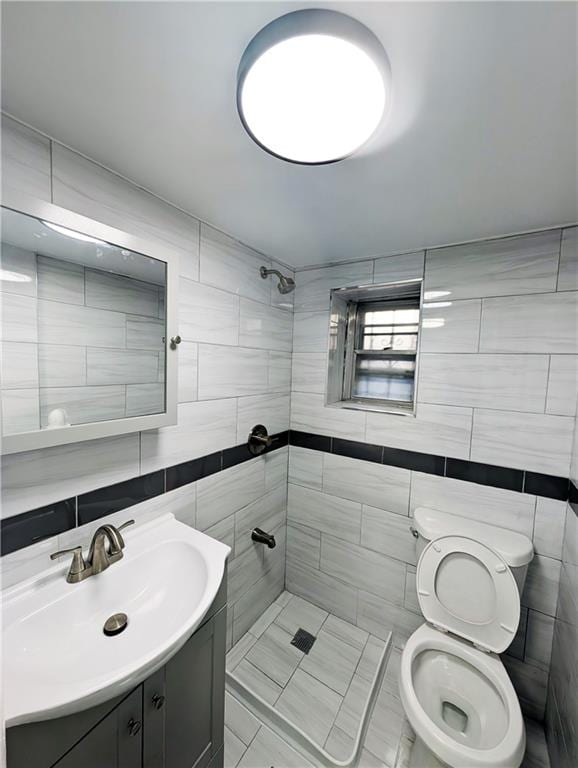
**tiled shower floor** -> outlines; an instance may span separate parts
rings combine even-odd
[[[227,655],[227,673],[262,698],[337,760],[346,760],[350,757],[376,669],[386,645],[383,641],[300,598],[284,592]],[[267,768],[311,765],[243,707],[230,690],[227,694],[226,725],[226,765],[231,767],[256,768],[262,764]],[[367,732],[361,766],[393,766],[404,727],[404,721],[396,684],[399,655],[393,649]],[[307,656],[289,642],[300,627],[318,638]],[[242,734],[239,722],[253,722],[253,728]],[[249,745],[242,738],[252,734]],[[273,762],[272,754],[278,755],[278,763]]]
[[[299,597],[284,592],[229,652],[227,659],[227,672],[242,682],[304,731],[338,761],[349,758],[372,676],[385,643]],[[227,689],[225,713],[225,768],[326,768],[307,759],[245,707],[231,691]],[[359,764],[359,768],[406,768],[413,737],[411,729],[404,716],[398,690],[398,680],[401,651],[392,647],[384,677],[369,725]],[[550,768],[542,725],[526,720],[527,749],[522,768]],[[305,655],[289,644],[298,627],[305,629],[318,638],[309,655]]]

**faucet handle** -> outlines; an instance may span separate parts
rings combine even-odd
[[[117,531],[120,531],[136,523],[134,519],[131,519],[117,527]]]
[[[73,554],[72,562],[69,571],[69,576],[77,575],[85,570],[86,566],[83,556],[82,546],[76,546],[76,547],[65,549],[55,552],[50,555],[50,560],[55,560],[60,556],[66,554]]]

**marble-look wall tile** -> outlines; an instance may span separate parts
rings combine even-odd
[[[59,549],[58,536],[54,536],[1,557],[0,562],[0,577],[3,589],[7,589],[21,582],[37,575],[46,569],[50,554]]]
[[[554,618],[533,610],[529,610],[528,617],[525,652],[525,659],[527,662],[547,670],[549,669],[551,657],[554,626]]]
[[[469,408],[418,403],[416,417],[377,413],[367,413],[366,442],[415,451],[459,458],[469,458],[471,432],[472,410]]]
[[[289,392],[291,387],[291,354],[283,352],[269,351],[268,392]]]
[[[198,280],[199,246],[199,224],[197,220],[111,172],[58,144],[54,144],[52,156],[53,172],[53,203],[61,206],[168,248],[179,255],[180,274]]]
[[[197,524],[202,531],[231,514],[254,501],[265,493],[265,465],[262,459],[258,458],[201,479],[197,483]]]
[[[267,491],[281,485],[283,486],[285,494],[287,494],[288,468],[289,445],[270,453],[264,455],[265,467],[265,480]]]
[[[200,344],[199,351],[198,394],[199,400],[222,398],[255,394],[260,392],[265,393],[268,388],[269,360],[268,353],[264,350]]]
[[[143,474],[161,468],[193,459],[234,445],[236,441],[236,411],[237,403],[235,399],[225,399],[216,401],[181,403],[178,408],[178,423],[173,426],[163,427],[157,430],[149,430],[141,433],[141,470]]]
[[[555,291],[560,244],[560,230],[546,232],[466,244],[427,251],[425,274],[425,300],[449,300]]]
[[[110,274],[97,270],[85,269],[85,304],[89,306],[121,312],[158,318],[158,288],[152,284],[140,281],[120,275]]]
[[[404,605],[405,608],[419,615],[422,615],[417,595],[416,574],[416,568],[406,563],[406,577],[405,582]]]
[[[532,538],[534,520],[535,496],[473,483],[421,473],[412,471],[410,503],[411,515],[417,507],[428,507],[482,522],[520,532]]]
[[[476,299],[446,302],[440,301],[424,302],[422,306],[422,315],[420,349],[422,353],[470,353],[478,351],[481,310],[481,299]]]
[[[562,236],[560,262],[557,287],[558,291],[570,290],[574,291],[578,290],[578,227],[571,227],[563,230]]]
[[[1,297],[1,314],[0,333],[2,340],[18,342],[38,342],[37,302],[36,297],[3,293]]]
[[[139,437],[137,433],[117,437],[94,440],[4,456],[2,463],[2,516],[6,517],[133,477],[139,474]]]
[[[569,470],[574,421],[571,417],[555,416],[544,414],[525,413],[485,410],[474,410],[474,416],[471,451],[471,460],[479,462],[499,465],[567,477]]]
[[[322,533],[321,540],[321,563],[320,567],[323,572],[353,586],[379,596],[396,604],[402,604],[405,584],[405,564],[367,548]]]
[[[6,242],[2,242],[2,247],[0,251],[0,264],[3,270],[16,273],[20,278],[17,280],[0,280],[0,292],[4,294],[8,293],[26,296],[37,296],[37,272],[36,255],[32,252]]]
[[[307,392],[321,394],[325,392],[327,369],[327,355],[324,353],[294,353],[292,359],[292,383],[291,387],[293,391]]]
[[[1,394],[2,434],[9,435],[38,430],[40,422],[39,409],[39,389],[24,389],[2,390]]]
[[[165,335],[165,325],[164,321],[136,315],[126,315],[126,344],[127,348],[141,349],[152,349],[161,350],[165,348],[163,339]]]
[[[39,344],[38,349],[39,378],[43,387],[78,386],[83,386],[87,383],[86,376],[86,348],[79,346],[72,346],[57,344]],[[107,350],[103,354],[107,354],[112,350]]]
[[[311,311],[313,312],[295,312],[294,317],[293,342],[293,351],[296,353],[310,352],[327,353],[328,345],[329,323],[329,312]]]
[[[83,305],[85,301],[85,269],[81,265],[59,259],[46,257],[38,255],[37,260],[37,294],[39,298],[63,302],[69,304],[78,304]]]
[[[40,343],[51,344],[60,344],[64,342],[69,345],[118,348],[123,348],[127,339],[125,315],[117,312],[45,300],[38,300],[38,339]]]
[[[552,617],[556,616],[556,611],[558,595],[558,588],[560,580],[561,564],[559,560],[535,554],[528,568],[527,576],[521,602],[529,608]]]
[[[303,563],[314,569],[318,569],[320,565],[321,534],[318,530],[294,523],[287,526],[287,557],[296,564]]]
[[[350,543],[358,543],[360,538],[361,516],[361,504],[327,495],[312,489],[290,484],[288,496],[288,522],[304,525],[332,535]]]
[[[85,386],[83,387],[72,387],[44,388],[40,390],[40,419],[42,427],[46,427],[49,422],[50,412],[55,409],[65,409],[67,420],[72,424],[82,424],[100,421],[120,419],[125,416],[125,386]]]
[[[357,618],[357,625],[386,641],[393,631],[393,642],[396,649],[402,648],[409,637],[416,629],[424,623],[423,617],[416,614],[403,606],[366,591],[359,591]]]
[[[184,340],[227,345],[237,345],[239,338],[239,297],[224,291],[197,283],[181,277],[179,288],[179,332]]]
[[[261,265],[270,268],[270,260],[261,254],[251,249],[221,232],[203,223],[201,227],[200,252],[200,281],[205,284],[212,285],[225,290],[266,304],[270,303],[271,289],[270,279],[265,280],[260,277],[259,270]]]
[[[246,441],[251,430],[257,424],[265,425],[269,434],[274,434],[285,431],[289,428],[290,394],[275,393],[277,394],[269,394],[240,397],[238,401],[237,443],[240,444]]]
[[[324,406],[324,395],[305,393],[293,392],[291,400],[291,428],[296,430],[316,433],[356,440],[365,440],[365,413],[363,412]]]
[[[154,383],[158,382],[159,366],[159,357],[157,352],[153,350],[128,350],[93,348],[89,347],[86,351],[86,372],[88,385],[127,384]],[[43,380],[42,384],[46,385]]]
[[[410,529],[411,522],[407,517],[363,504],[362,510],[361,541],[362,546],[386,555],[391,558],[411,564],[416,564],[415,540]]]
[[[560,560],[562,556],[562,546],[564,538],[564,528],[567,502],[547,498],[537,497],[533,541],[536,553]]]
[[[3,188],[16,190],[46,201],[51,201],[51,177],[50,142],[47,138],[2,114],[2,182]]]
[[[349,583],[345,583],[321,571],[307,565],[302,561],[297,561],[290,559],[287,561],[286,582],[287,590],[329,611],[335,615],[347,621],[355,623],[357,615],[357,590]]]
[[[502,298],[484,299],[482,303],[482,316],[480,342],[480,352],[542,353],[578,354],[578,335],[576,331],[578,320],[578,292],[567,292]]]
[[[525,715],[539,721],[543,721],[545,707],[548,677],[547,672],[533,665],[524,663],[505,654],[502,659],[507,672],[513,683],[521,705],[522,711]]]
[[[143,383],[139,384],[128,384],[126,387],[126,399],[125,416],[129,417],[162,413],[165,411],[165,388],[164,383]]]
[[[373,284],[387,283],[423,278],[424,273],[425,251],[418,251],[377,259],[374,261]]]
[[[574,416],[578,390],[578,355],[551,355],[546,406],[546,413],[569,416]]]
[[[279,559],[265,575],[240,597],[233,607],[233,643],[237,642],[247,631],[284,589],[285,583],[285,562]]]
[[[289,465],[288,469],[289,477],[289,482],[319,490],[322,490],[322,473],[323,469],[324,453],[294,446],[290,446],[289,455]]]
[[[368,505],[378,506],[398,515],[408,516],[410,481],[410,471],[404,469],[327,453],[324,457],[322,479],[324,492]]]
[[[295,293],[294,308],[296,312],[328,310],[330,301],[330,290],[335,288],[348,287],[371,284],[373,276],[373,261],[368,261],[345,264],[341,264],[331,267],[301,271],[297,273],[297,284]]]
[[[274,533],[286,523],[287,503],[287,492],[285,486],[278,486],[240,509],[236,512],[234,524],[235,529],[236,555],[250,549],[260,548],[251,540],[251,533],[254,528],[258,527],[265,531]],[[251,477],[258,478],[258,474],[253,469]],[[246,485],[241,487],[249,488],[249,483],[247,479]]]
[[[239,342],[242,346],[290,352],[292,347],[292,316],[287,311],[265,305],[259,302],[241,298],[240,307],[240,325]]]
[[[37,388],[39,375],[38,366],[38,348],[36,344],[32,343],[8,342],[0,342],[0,359],[1,371],[0,388],[6,389]]]
[[[548,355],[430,354],[422,354],[420,360],[418,397],[422,402],[445,405],[464,406],[543,413],[545,408],[549,363]]]
[[[179,345],[178,352],[178,403],[196,401],[198,393],[198,344],[184,341]],[[164,367],[164,358],[159,361],[159,367]]]

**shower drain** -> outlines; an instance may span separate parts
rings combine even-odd
[[[290,644],[294,646],[299,650],[308,655],[316,640],[316,637],[305,630],[301,628],[299,628],[290,642]]]

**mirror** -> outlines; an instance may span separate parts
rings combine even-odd
[[[93,235],[100,226],[105,236],[117,232],[90,221],[89,230],[66,226],[57,221],[63,217],[42,218],[2,207],[0,271],[0,299],[2,303],[1,355],[1,402],[3,454],[175,422],[168,415],[168,387],[170,383],[167,373],[167,309],[168,261],[123,246],[120,240],[134,239],[120,232],[116,242]],[[80,224],[83,218],[66,212],[66,223]]]

